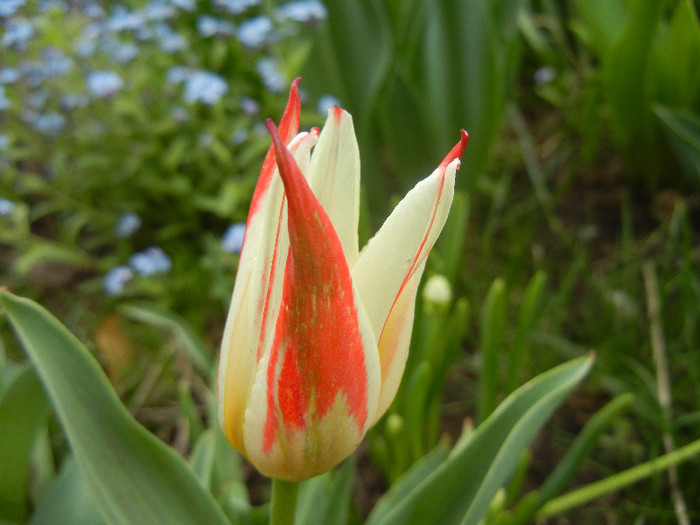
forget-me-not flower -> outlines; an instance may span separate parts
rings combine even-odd
[[[287,83],[279,68],[279,64],[274,57],[266,56],[257,61],[256,65],[256,69],[267,89],[274,93],[281,93],[286,89]]]
[[[219,36],[231,36],[235,34],[235,26],[229,21],[221,19],[208,15],[202,15],[197,20],[197,28],[200,35],[204,37]]]
[[[43,49],[42,52],[43,63],[41,67],[43,74],[47,77],[62,77],[68,74],[73,69],[74,65],[73,59],[68,56],[59,48],[52,46],[50,46]]]
[[[134,234],[140,227],[142,223],[142,221],[139,215],[133,212],[124,212],[119,216],[115,225],[115,235],[120,238],[127,238]]]
[[[327,18],[327,11],[324,5],[320,2],[316,0],[296,0],[287,3],[279,7],[276,11],[277,16],[284,20],[292,20],[298,22],[316,22]]]
[[[126,285],[133,279],[134,275],[133,271],[127,266],[121,265],[113,268],[103,277],[103,288],[106,294],[110,296],[120,295],[123,291]]]
[[[0,217],[7,215],[13,212],[16,206],[14,202],[8,199],[0,197]]]
[[[241,222],[242,223],[235,223],[229,227],[222,237],[221,244],[223,251],[230,253],[240,253],[242,248],[246,224]]]
[[[241,14],[248,9],[256,5],[260,4],[260,0],[214,0],[215,5],[227,11],[232,14],[236,15]]]
[[[169,54],[183,49],[187,47],[187,41],[182,35],[176,32],[166,23],[158,23],[153,29],[154,35],[158,43],[160,49],[164,52]]]
[[[50,135],[56,134],[62,130],[65,125],[66,118],[62,114],[55,112],[50,112],[36,116],[33,122],[34,128],[43,133]]]
[[[337,98],[329,94],[326,94],[321,96],[318,100],[317,104],[317,108],[318,112],[322,115],[326,115],[329,109],[331,109],[336,106],[341,108],[341,105]]]
[[[123,80],[117,72],[110,70],[99,70],[89,72],[86,77],[86,82],[88,90],[94,97],[103,98],[113,95],[123,88],[124,84]]]
[[[24,49],[28,40],[34,35],[35,31],[32,25],[27,20],[21,19],[11,19],[7,24],[0,40],[1,44],[6,47],[14,46],[20,49]]]
[[[10,84],[14,83],[19,80],[20,76],[20,72],[18,68],[14,67],[5,67],[0,70],[0,84]]]
[[[8,17],[14,15],[20,7],[22,7],[26,2],[26,0],[2,0],[0,3],[0,17]]]
[[[200,102],[206,104],[214,104],[219,101],[222,96],[228,92],[228,86],[224,79],[218,75],[207,71],[195,71],[185,79],[185,85],[184,98],[187,103],[191,104],[196,102]]]
[[[273,28],[272,22],[268,16],[260,15],[249,19],[239,26],[237,36],[238,40],[246,46],[252,48],[261,46],[269,37]]]
[[[172,267],[171,259],[165,254],[161,248],[154,246],[146,249],[131,256],[129,260],[129,264],[140,276],[149,276],[166,273],[170,271]]]

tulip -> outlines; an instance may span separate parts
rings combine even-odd
[[[299,481],[329,470],[353,452],[369,428],[384,414],[397,392],[407,357],[418,285],[428,255],[444,225],[453,198],[455,177],[468,137],[466,131],[435,171],[406,195],[370,242],[360,252],[358,240],[360,159],[351,116],[339,107],[330,108],[324,128],[298,134],[300,107],[297,79],[291,86],[289,101],[278,128],[268,120],[272,144],[265,158],[249,211],[232,300],[223,338],[218,376],[219,416],[228,440],[264,475],[286,481]]]

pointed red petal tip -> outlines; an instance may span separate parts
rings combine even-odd
[[[463,154],[469,140],[469,135],[466,130],[462,129],[461,134],[460,142],[456,144],[443,160],[440,164],[441,167],[445,167],[457,158],[461,158]]]
[[[274,153],[280,174],[281,177],[285,186],[289,183],[294,167],[298,170],[291,154],[287,149],[279,130],[271,119],[266,119],[266,125],[271,136]]]

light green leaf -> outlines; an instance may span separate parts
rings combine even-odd
[[[299,491],[295,519],[295,525],[314,525],[320,523],[327,525],[346,525],[352,491],[352,485],[356,464],[356,457],[353,455],[338,468],[316,477],[310,479],[302,483]]]
[[[696,187],[700,187],[700,116],[689,111],[669,108],[657,105],[653,110],[661,121],[670,143],[685,171]]]
[[[64,462],[60,474],[48,489],[46,496],[42,499],[30,522],[30,525],[101,525],[105,523],[98,511],[93,500],[89,495],[89,488],[82,477],[74,459],[70,458]]]
[[[222,432],[218,429],[211,428],[204,432],[197,441],[190,458],[191,464],[207,490],[213,494],[232,523],[249,523],[252,509],[247,487],[243,480],[241,471],[239,454],[230,444]]]
[[[368,525],[411,524],[476,525],[486,513],[495,494],[515,469],[522,453],[553,412],[588,372],[594,360],[589,356],[571,361],[539,376],[519,388],[500,405],[487,420],[461,442],[446,460],[416,484],[413,476],[407,491],[403,486],[403,479],[398,480],[369,517]]]
[[[0,521],[20,521],[25,518],[28,510],[28,493],[31,476],[30,459],[32,448],[38,431],[47,422],[50,411],[50,406],[31,365],[27,365],[14,375],[0,401],[0,445]]]
[[[211,495],[203,487],[183,458],[137,423],[123,406],[97,362],[73,335],[41,306],[29,300],[15,296],[4,290],[0,290],[0,304],[32,361],[59,418],[75,456],[78,467],[105,522],[117,525],[155,523],[182,524],[222,524],[228,522]]]

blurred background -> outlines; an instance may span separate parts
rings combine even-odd
[[[102,363],[126,406],[148,428],[186,455],[201,429],[211,424],[211,386],[250,199],[269,140],[263,120],[279,120],[292,79],[302,76],[302,128],[321,125],[335,103],[353,114],[362,160],[361,242],[368,239],[407,190],[435,168],[466,128],[471,137],[458,177],[456,202],[443,235],[428,263],[404,385],[391,412],[369,436],[361,454],[356,516],[445,434],[456,438],[465,418],[482,421],[505,396],[530,377],[592,349],[598,360],[593,374],[537,439],[519,485],[521,491],[539,487],[589,420],[613,398],[631,392],[635,399],[600,433],[580,461],[570,488],[653,458],[700,436],[700,29],[697,0],[299,0],[288,2],[265,0],[0,0],[0,285],[41,302],[86,343]],[[564,516],[557,523],[678,523],[671,496],[683,495],[692,518],[700,520],[700,485],[696,460],[680,467],[676,484],[664,473]],[[0,317],[0,352],[5,382],[24,355]],[[416,443],[400,443],[400,425],[419,425]],[[51,448],[58,464],[67,444],[54,434]],[[420,383],[425,361],[431,364],[428,383]]]

